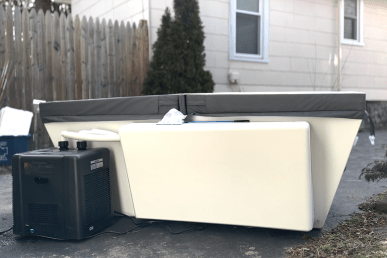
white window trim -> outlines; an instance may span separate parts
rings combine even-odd
[[[360,46],[364,46],[363,32],[364,30],[364,0],[357,0],[358,20],[357,29],[358,29],[357,33],[358,37],[359,38],[355,40],[351,39],[345,39],[344,36],[344,0],[340,0],[340,32],[341,44],[353,45]]]
[[[270,8],[269,4],[270,0],[260,0],[260,7],[259,5],[261,15],[260,30],[261,28],[260,41],[260,55],[246,54],[240,54],[236,53],[236,0],[230,0],[230,12],[229,35],[229,56],[230,60],[242,61],[257,62],[268,63],[269,61],[269,12]],[[247,12],[239,11],[237,12],[249,13]]]

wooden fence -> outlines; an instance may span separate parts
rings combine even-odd
[[[6,60],[13,60],[15,64],[14,83],[6,88],[4,104],[12,107],[32,111],[32,99],[39,99],[48,101],[114,97],[123,96],[136,96],[141,94],[142,87],[149,65],[149,43],[147,22],[143,20],[139,22],[138,28],[135,24],[115,22],[89,18],[83,17],[81,21],[77,15],[74,20],[70,13],[67,17],[63,14],[39,11],[15,8],[13,12],[9,6],[5,10],[0,5],[0,73]],[[33,131],[35,148],[43,148],[49,146],[49,139],[39,117],[37,123],[32,125]]]

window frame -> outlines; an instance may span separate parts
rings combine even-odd
[[[340,3],[340,32],[341,44],[364,46],[364,40],[363,36],[364,26],[364,0],[356,0],[357,2],[357,31],[356,36],[357,34],[357,39],[348,39],[344,38],[344,21],[345,17],[344,10],[344,1],[346,0],[341,0]]]
[[[237,0],[230,0],[230,6],[229,43],[229,59],[239,61],[260,62],[269,63],[268,49],[269,51],[269,4],[270,0],[259,0],[259,12],[253,12],[242,10],[237,10],[236,6],[237,4]],[[259,39],[260,37],[259,46],[259,55],[255,54],[248,54],[236,53],[236,13],[240,13],[253,15],[260,16],[260,32]]]

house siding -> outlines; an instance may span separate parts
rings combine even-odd
[[[334,86],[338,81],[338,65],[339,47],[341,47],[341,79],[340,90],[353,90],[366,92],[368,100],[387,100],[387,1],[380,1],[364,0],[364,46],[352,46],[339,43],[339,3],[335,0],[270,0],[269,49],[269,63],[261,63],[229,60],[229,36],[230,0],[198,0],[206,38],[204,43],[206,50],[206,69],[211,71],[216,85],[215,92],[250,91],[254,92],[265,91],[278,91],[333,90]],[[137,18],[149,20],[151,46],[156,41],[158,29],[166,7],[170,8],[173,14],[173,0],[133,0],[97,1],[75,0],[73,4],[73,13],[90,16],[92,8],[100,11],[95,11],[95,17],[102,17],[136,21]],[[231,84],[228,80],[228,74],[230,70],[240,72],[240,80],[238,84]],[[112,2],[108,7],[106,2]]]

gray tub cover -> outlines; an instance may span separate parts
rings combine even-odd
[[[160,119],[172,108],[178,109],[185,114],[192,114],[206,116],[286,116],[309,117],[330,117],[356,119],[364,119],[366,107],[365,93],[355,92],[284,92],[272,93],[266,92],[264,93],[210,93],[161,95],[114,98],[49,102],[40,104],[40,115],[43,123],[57,122],[102,121],[142,120],[153,119]]]
[[[358,119],[363,119],[365,115],[366,102],[365,93],[355,92],[266,92],[261,93],[224,93],[202,94],[187,94],[185,97],[187,113],[205,116],[286,116],[309,117],[328,117]]]
[[[174,108],[180,110],[180,106],[185,104],[180,102],[184,100],[183,95],[154,95],[150,96],[143,96],[99,99],[63,101],[58,101],[43,103],[39,105],[41,118],[43,123],[58,122],[100,121],[113,121],[136,120],[161,119],[170,109]]]

